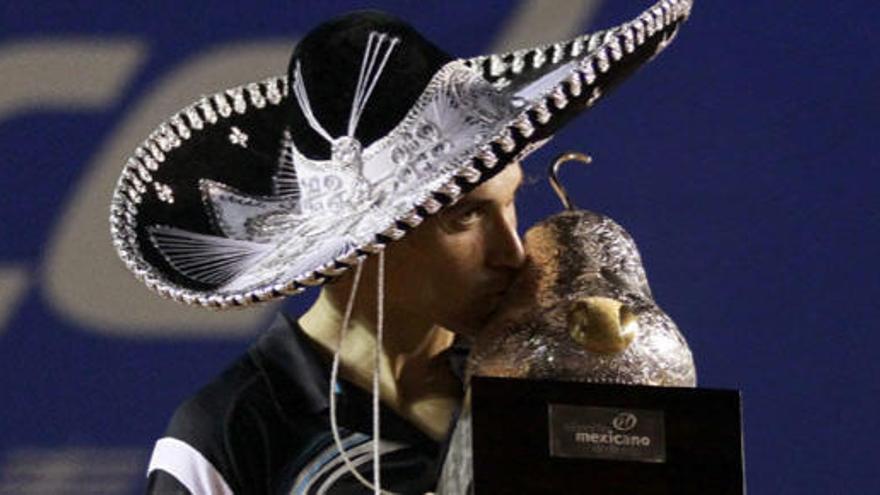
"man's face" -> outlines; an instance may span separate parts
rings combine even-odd
[[[387,260],[388,294],[389,302],[397,308],[431,320],[458,333],[473,334],[483,326],[499,303],[525,259],[522,243],[517,231],[515,196],[522,181],[522,171],[519,164],[512,164],[496,176],[472,191],[455,204],[427,220],[402,241],[389,247]]]

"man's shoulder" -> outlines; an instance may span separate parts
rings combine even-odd
[[[263,425],[272,424],[275,430],[279,419],[273,417],[271,405],[260,399],[264,381],[249,355],[245,354],[209,383],[179,405],[172,415],[164,435],[155,444],[149,467],[151,493],[232,493],[237,487],[235,455],[251,456],[262,452],[263,446],[238,432],[249,424],[249,416]]]
[[[238,358],[235,362],[214,379],[180,404],[172,414],[165,436],[171,436],[198,445],[205,443],[218,435],[223,436],[224,432],[240,420],[242,407],[255,411],[272,407],[259,398],[264,397],[265,379],[261,375],[247,352]]]
[[[313,365],[304,366],[302,357],[295,354],[310,352],[299,344],[291,329],[276,320],[275,324],[246,352],[215,378],[178,406],[171,418],[164,436],[157,442],[151,462],[151,484],[171,475],[171,483],[182,482],[186,487],[213,484],[215,490],[225,484],[235,491],[274,479],[292,455],[312,445],[326,434],[326,425],[322,415],[323,409],[313,398],[314,377],[318,372]],[[300,364],[292,367],[291,362]]]
[[[181,438],[211,434],[228,433],[255,423],[276,422],[277,426],[298,421],[326,408],[326,371],[309,343],[305,341],[295,321],[280,314],[271,325],[250,348],[214,379],[181,404],[171,418],[167,434]]]

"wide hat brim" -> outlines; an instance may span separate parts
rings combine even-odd
[[[438,69],[401,121],[391,131],[357,152],[355,163],[315,159],[305,155],[291,136],[289,107],[294,97],[289,78],[280,76],[204,97],[161,124],[135,151],[125,165],[112,200],[110,222],[114,245],[126,266],[151,289],[168,298],[190,304],[219,308],[244,306],[294,294],[337,277],[360,260],[401,238],[423,221],[547,141],[568,120],[596,103],[608,90],[667,46],[691,11],[692,0],[661,0],[635,19],[614,28],[580,36],[572,40],[509,53],[453,60]]]

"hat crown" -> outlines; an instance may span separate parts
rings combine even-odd
[[[295,85],[299,82],[307,95],[309,109],[304,109],[301,99],[291,98],[288,125],[297,148],[307,157],[320,160],[333,159],[333,147],[339,149],[350,141],[339,138],[354,138],[362,149],[388,134],[406,115],[437,71],[453,58],[418,33],[414,28],[396,17],[376,11],[358,11],[334,19],[317,26],[299,42],[291,58],[288,70],[288,82],[292,94],[296,94]],[[372,89],[367,100],[363,98],[366,89]],[[316,122],[326,133],[316,129]],[[372,66],[372,73],[364,74]]]

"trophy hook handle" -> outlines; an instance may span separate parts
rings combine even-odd
[[[566,210],[573,210],[576,208],[572,202],[567,192],[560,182],[558,176],[558,171],[562,164],[572,161],[578,161],[584,164],[590,164],[593,158],[584,153],[571,151],[559,155],[555,161],[551,165],[549,169],[549,179],[550,183]]]

